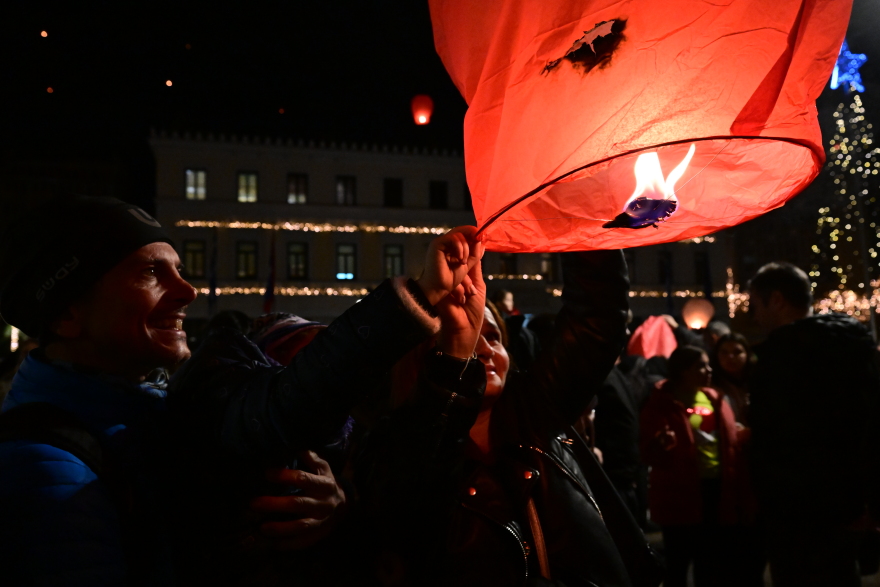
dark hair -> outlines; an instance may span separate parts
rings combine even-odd
[[[741,345],[746,350],[747,358],[746,369],[748,367],[752,354],[750,345],[745,337],[741,333],[732,332],[719,338],[714,350],[713,363],[713,367],[717,367],[713,373],[713,378],[718,379],[725,379],[729,376],[720,367],[720,362],[718,358],[722,345],[729,343],[733,343]]]
[[[771,295],[774,291],[778,291],[787,302],[796,308],[806,310],[812,305],[813,300],[810,280],[804,271],[792,264],[783,262],[772,262],[761,267],[749,282],[747,287],[750,292],[759,296],[764,303],[768,303]]]
[[[667,365],[668,379],[672,381],[678,381],[686,370],[693,366],[706,352],[703,348],[695,346],[686,345],[677,347],[672,353],[668,360]]]
[[[491,297],[491,301],[496,305],[500,304],[508,294],[512,294],[511,290],[504,289],[500,289],[495,291]]]
[[[501,335],[502,345],[506,348],[508,348],[508,333],[506,323],[496,305],[491,300],[486,300],[486,305],[495,319],[496,322]]]

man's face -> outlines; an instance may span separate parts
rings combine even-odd
[[[83,300],[73,307],[81,330],[80,339],[89,345],[97,360],[99,366],[106,365],[105,371],[133,377],[141,377],[157,367],[170,367],[188,358],[190,354],[182,325],[187,305],[195,299],[196,293],[193,287],[180,276],[180,258],[168,243],[151,243],[132,253],[103,277]]]
[[[749,312],[757,325],[765,332],[770,332],[774,326],[772,311],[760,296],[753,291],[749,291]]]

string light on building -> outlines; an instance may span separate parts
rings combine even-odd
[[[516,280],[539,281],[547,279],[543,274],[524,274],[520,275],[498,274],[488,274],[483,276],[487,280]]]
[[[366,296],[370,290],[366,288],[326,287],[275,287],[275,296],[327,296],[360,297]],[[266,287],[240,287],[219,287],[215,288],[215,295],[257,295],[261,296],[265,295]],[[203,295],[207,295],[211,292],[209,287],[197,288],[199,293]]]
[[[280,223],[262,222],[228,221],[205,221],[181,220],[174,224],[178,227],[201,228],[255,229],[321,233],[326,232],[335,232],[352,233],[356,232],[377,233],[441,235],[449,231],[451,227],[443,226],[415,226],[393,225],[378,225],[366,223],[352,224],[317,223],[305,222],[284,222]]]

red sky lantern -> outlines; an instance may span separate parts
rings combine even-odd
[[[849,19],[851,0],[728,0],[713,3],[684,0],[591,0],[574,2],[569,0],[430,0],[436,48],[450,75],[470,106],[465,119],[465,159],[475,214],[489,250],[519,252],[582,250],[640,246],[701,236],[745,221],[782,205],[815,178],[825,158],[814,103],[832,71]]]
[[[417,125],[427,125],[430,121],[434,105],[432,99],[426,95],[416,95],[411,102],[411,107],[414,120]]]

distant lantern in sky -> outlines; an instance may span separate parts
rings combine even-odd
[[[53,93],[54,91],[52,87],[47,87],[47,93]]]
[[[631,247],[698,237],[748,220],[784,204],[813,180],[825,159],[814,103],[833,70],[848,21],[852,0],[778,0],[769,11],[764,0],[730,0],[723,3],[643,0],[526,0],[510,1],[430,0],[435,42],[440,57],[469,106],[465,120],[465,159],[475,215],[489,250],[535,252]]]
[[[47,31],[43,30],[45,31],[41,31],[40,35],[42,36],[40,37],[46,38],[48,35]]]
[[[167,80],[165,83],[166,86],[171,87],[173,85],[171,80]]]
[[[411,102],[411,107],[414,120],[417,125],[427,125],[430,121],[434,106],[433,101],[430,96],[424,95],[416,95]]]

